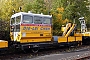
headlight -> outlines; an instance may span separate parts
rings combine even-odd
[[[26,33],[22,33],[22,37],[26,37]]]

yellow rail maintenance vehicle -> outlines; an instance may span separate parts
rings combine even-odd
[[[48,46],[52,44],[52,16],[48,15],[38,14],[31,13],[30,10],[28,13],[24,12],[16,13],[15,14],[11,16],[10,25],[11,29],[10,27],[10,33],[11,41],[14,43],[12,44],[16,46],[14,47],[20,48],[24,50],[26,48],[36,48],[36,49],[40,47],[43,47]]]
[[[32,49],[33,52],[38,52],[38,50],[42,48],[46,48],[60,46],[71,46],[82,45],[82,38],[83,34],[81,33],[79,33],[75,32],[76,28],[77,28],[77,24],[73,23],[74,24],[70,23],[67,23],[65,27],[63,25],[61,30],[63,31],[63,32],[62,36],[53,36],[52,33],[53,30],[52,25],[52,16],[50,15],[43,15],[42,13],[40,14],[31,13],[30,10],[28,13],[24,12],[22,12],[16,13],[11,16],[10,23],[10,34],[11,42],[9,42],[10,44],[16,48],[22,49],[23,50],[28,49]],[[0,48],[3,48],[8,47],[8,42],[6,41],[0,41]]]
[[[24,12],[22,12],[16,13],[11,16],[10,23],[10,35],[12,44],[15,48],[19,48],[23,50],[25,49],[29,49],[29,48],[33,50],[33,52],[37,52],[39,50],[37,49],[50,47],[63,46],[61,45],[66,46],[64,45],[68,46],[81,45],[82,43],[82,34],[78,33],[75,33],[75,28],[76,30],[77,26],[75,23],[71,24],[71,23],[66,24],[66,27],[62,27],[63,34],[61,35],[63,36],[53,36],[52,33],[53,29],[52,31],[52,16],[50,15],[43,15],[42,13],[40,14],[31,13],[30,10],[28,13]]]

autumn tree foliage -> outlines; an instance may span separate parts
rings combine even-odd
[[[1,0],[0,3],[1,4],[0,7],[0,20],[3,20],[8,22],[9,23],[10,18],[13,13],[12,11],[15,10],[15,12],[20,12],[19,7],[22,7],[22,11],[26,12],[31,11],[34,13],[38,13],[49,14],[53,16],[53,33],[54,35],[58,35],[61,33],[61,29],[60,31],[62,25],[64,25],[68,22],[72,22],[73,24],[74,20],[77,24],[79,23],[78,18],[83,16],[84,17],[85,17],[87,23],[89,23],[90,21],[89,22],[90,16],[90,9],[89,5],[90,6],[89,2],[90,2],[89,0]]]

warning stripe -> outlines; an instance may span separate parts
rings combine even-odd
[[[51,26],[51,24],[21,24],[21,26]]]

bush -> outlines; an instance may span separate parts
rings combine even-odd
[[[0,40],[9,40],[10,39],[9,34],[9,23],[5,21],[0,20]]]

